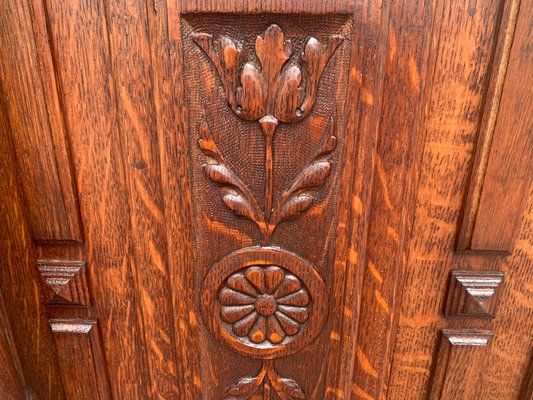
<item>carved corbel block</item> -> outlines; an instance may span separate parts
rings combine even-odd
[[[447,301],[445,307],[444,313],[447,317],[494,318],[496,310],[503,277],[503,273],[499,272],[485,271],[481,272],[469,271],[452,271]]]
[[[47,305],[65,305],[90,306],[90,299],[87,281],[84,261],[46,260],[37,260],[36,265],[47,289]]]

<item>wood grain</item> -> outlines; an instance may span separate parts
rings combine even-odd
[[[153,70],[147,12],[150,2],[108,1],[107,17],[109,33],[111,61],[117,100],[117,116],[126,167],[128,193],[127,198],[130,206],[132,237],[131,248],[132,264],[146,344],[152,351],[146,352],[150,374],[150,397],[171,398],[179,397],[177,382],[174,321],[168,271],[168,258],[166,242],[166,228],[161,181],[159,150],[153,88]]]
[[[2,374],[0,374],[0,398],[8,400],[21,400],[25,398],[25,389],[24,378],[17,351],[14,342],[13,335],[1,292],[0,294],[0,365],[2,365]]]
[[[235,398],[265,400],[478,398],[491,400],[531,398],[529,367],[533,350],[532,253],[533,193],[527,168],[531,124],[527,93],[517,76],[528,67],[531,5],[519,0],[274,1],[160,0],[25,0],[16,4],[0,2],[0,121],[0,177],[0,284],[26,383],[39,398],[210,399]],[[43,240],[32,233],[32,225],[52,229],[49,238],[68,238],[57,230],[71,221],[79,221],[77,240]],[[476,240],[493,242],[497,229],[505,229],[498,238],[516,237],[508,253],[474,249]],[[482,226],[493,215],[489,205],[496,199],[504,224]],[[53,210],[33,207],[36,183]],[[462,346],[486,338],[493,332],[491,346]],[[64,271],[66,260],[86,260],[84,271],[79,263]],[[34,214],[48,215],[59,210],[46,224]],[[459,273],[447,294],[451,270]],[[505,275],[505,285],[496,285],[500,272]]]
[[[11,125],[11,134],[16,154],[16,160],[30,222],[34,237],[39,240],[82,240],[76,196],[76,191],[72,178],[67,144],[61,124],[60,110],[55,100],[55,82],[47,75],[44,69],[40,75],[39,59],[33,34],[29,8],[27,1],[16,2],[2,1],[0,12],[5,20],[0,31],[0,69],[2,76],[3,95],[6,101],[6,112]]]
[[[533,168],[533,28],[533,5],[526,1],[520,8],[515,34],[515,38],[513,42],[499,106],[482,189],[471,241],[471,250],[486,250],[511,252],[521,223],[522,213],[533,178],[531,172]]]
[[[82,188],[79,198],[82,220],[90,222],[84,226],[87,246],[87,259],[89,284],[93,289],[94,304],[97,309],[112,396],[116,398],[147,399],[151,387],[145,383],[150,377],[142,316],[136,278],[135,260],[132,253],[133,243],[128,187],[122,139],[118,124],[120,117],[117,113],[117,96],[110,50],[111,43],[105,3],[98,1],[80,1],[65,2],[52,0],[45,2],[48,29],[61,97],[64,107],[66,126],[70,139],[75,170],[77,187]]]
[[[494,340],[486,355],[483,375],[475,397],[487,399],[518,398],[522,376],[527,365],[529,352],[533,344],[529,334],[533,309],[528,269],[531,264],[531,193],[529,198],[515,249],[511,256],[495,255],[459,254],[455,253],[456,237],[461,219],[461,211],[468,182],[469,163],[473,160],[474,146],[483,107],[484,92],[496,37],[493,27],[497,25],[502,2],[479,2],[475,4],[463,2],[443,2],[444,10],[438,17],[442,23],[433,80],[431,84],[431,99],[425,124],[426,136],[413,232],[410,246],[407,272],[388,393],[389,399],[425,399],[439,332],[443,327],[494,330]],[[451,268],[475,271],[502,271],[505,275],[505,284],[495,321],[447,321],[442,318],[441,310],[445,303],[446,283]],[[474,380],[463,385],[477,385]]]
[[[12,130],[8,122],[4,104],[4,98],[0,97],[0,224],[0,255],[0,287],[5,305],[5,311],[12,328],[14,341],[20,360],[27,386],[33,388],[39,398],[65,399],[55,355],[53,339],[47,326],[47,321],[42,309],[44,302],[37,289],[39,285],[39,275],[31,263],[36,257],[36,251],[33,244],[31,229],[28,222],[17,173],[14,152],[9,134]]]
[[[450,399],[465,400],[475,398],[479,390],[478,386],[482,384],[481,378],[483,371],[484,351],[489,344],[492,335],[490,331],[461,330],[443,330],[437,356],[434,361],[435,365],[428,395],[428,400]]]
[[[495,46],[488,84],[485,96],[483,110],[477,137],[476,148],[468,189],[465,201],[461,226],[458,236],[457,249],[463,251],[470,249],[472,237],[478,211],[481,192],[485,175],[499,107],[516,26],[520,0],[502,2],[502,12],[501,21],[498,26],[498,34]]]
[[[404,274],[407,267],[407,247],[417,186],[417,178],[424,135],[422,110],[426,107],[426,83],[431,77],[431,49],[434,42],[433,33],[434,17],[438,10],[436,3],[395,2],[390,5],[386,38],[387,44],[380,126],[374,155],[373,178],[367,241],[361,251],[365,252],[363,285],[361,289],[361,314],[354,363],[351,391],[354,398],[379,398],[386,393],[390,360],[392,356]]]
[[[63,319],[59,320],[50,320],[49,323],[53,334],[63,381],[63,386],[68,399],[91,400],[99,399],[104,400],[110,399],[105,366],[101,346],[100,338],[96,321],[89,321],[74,319]]]

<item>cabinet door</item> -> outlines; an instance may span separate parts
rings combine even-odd
[[[525,335],[533,307],[530,294],[531,228],[526,225],[531,161],[531,90],[514,99],[519,73],[531,65],[531,7],[516,0],[464,1],[254,0],[232,1],[206,0],[0,0],[1,142],[1,250],[0,282],[27,386],[41,399],[294,399],[475,398],[515,398],[531,389],[524,372],[533,343]],[[495,368],[481,376],[487,358],[511,371],[502,382]],[[519,299],[522,307],[511,317],[501,313]],[[522,337],[522,347],[504,340],[514,335]],[[510,184],[503,182],[505,171],[516,171]],[[516,263],[517,274],[510,273],[509,262]]]

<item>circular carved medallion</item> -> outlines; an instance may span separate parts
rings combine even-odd
[[[201,302],[203,320],[216,336],[240,353],[256,358],[271,359],[294,353],[311,342],[321,330],[327,317],[327,293],[324,282],[312,264],[295,254],[276,248],[253,247],[239,250],[230,254],[212,266],[204,281]]]

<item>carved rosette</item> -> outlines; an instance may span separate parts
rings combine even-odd
[[[268,400],[271,386],[282,400],[305,399],[304,394],[296,381],[280,376],[275,369],[273,359],[290,355],[311,343],[322,330],[328,315],[328,296],[325,283],[315,267],[310,262],[287,250],[269,246],[277,225],[285,221],[294,220],[314,206],[316,200],[314,195],[325,183],[331,171],[331,156],[337,145],[334,122],[332,117],[323,133],[323,139],[314,156],[274,202],[273,193],[273,150],[275,133],[279,123],[296,123],[309,115],[315,103],[318,87],[323,71],[343,39],[338,36],[330,36],[324,43],[312,37],[308,39],[299,57],[291,58],[292,45],[277,25],[272,25],[254,42],[257,62],[249,59],[238,42],[226,36],[216,38],[206,33],[194,33],[193,39],[209,58],[221,79],[227,101],[231,109],[239,118],[258,122],[265,138],[265,189],[264,204],[262,208],[244,181],[230,168],[212,137],[206,120],[200,121],[198,146],[206,158],[203,169],[208,179],[219,186],[223,202],[235,215],[255,223],[262,235],[261,245],[237,250],[213,264],[203,282],[201,298],[201,310],[204,321],[213,334],[240,354],[264,360],[260,372],[255,376],[245,376],[226,390],[229,395],[244,399],[249,398],[263,385],[264,398]]]
[[[278,248],[264,247],[249,247],[232,253],[213,265],[205,279],[202,295],[202,315],[211,331],[218,333],[222,340],[239,353],[256,358],[268,359],[281,357],[295,352],[309,344],[321,331],[327,315],[328,296],[324,282],[312,264],[297,255]]]

